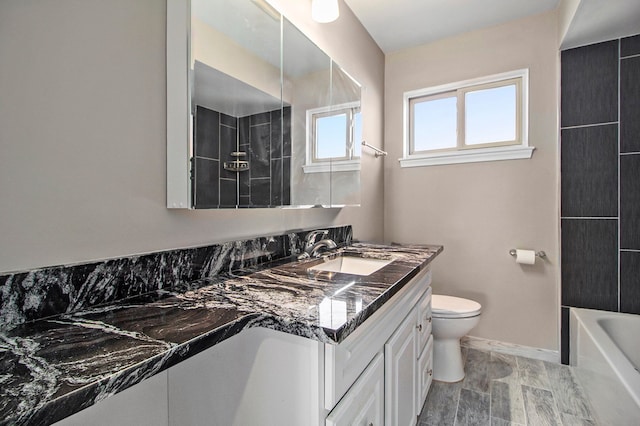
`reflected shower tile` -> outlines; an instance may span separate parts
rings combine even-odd
[[[461,388],[461,382],[455,383],[446,383],[434,381],[431,386],[425,403],[418,421],[420,425],[439,426],[443,426],[454,425],[457,406]]]
[[[527,424],[534,425],[560,425],[561,423],[554,401],[553,395],[550,390],[541,389],[523,385],[522,390],[526,415]]]
[[[220,178],[219,185],[220,194],[219,203],[221,207],[234,207],[237,203],[237,184],[236,180],[230,179],[224,179]]]
[[[544,365],[549,377],[551,385],[551,389],[555,397],[558,409],[560,412],[584,419],[592,419],[593,417],[586,397],[580,385],[573,374],[570,367],[545,361]]]
[[[282,134],[283,140],[283,156],[291,156],[292,152],[291,141],[291,107],[289,106],[283,108]]]
[[[282,174],[282,205],[291,205],[291,157],[285,157],[282,161],[282,165],[283,169]]]
[[[271,160],[282,158],[283,154],[282,127],[281,121],[282,115],[281,110],[275,110],[271,112],[271,121]]]
[[[508,421],[524,424],[526,421],[526,417],[524,409],[524,403],[520,384],[515,382],[508,383],[497,381],[491,381],[491,416],[497,418]]]
[[[267,179],[251,179],[251,193],[250,195],[251,205],[254,206],[268,207],[270,203],[271,199],[271,193],[270,191],[271,181],[268,177]]]
[[[283,162],[281,158],[277,160],[271,160],[271,206],[278,206],[283,205]]]
[[[460,393],[460,397],[458,405],[458,409],[456,415],[456,425],[490,425],[490,395],[485,393],[478,392],[463,388]]]
[[[218,206],[219,202],[219,161],[200,158],[196,158],[194,164],[194,173],[195,177],[194,184],[194,204],[195,208],[214,208]]]
[[[249,158],[252,178],[264,178],[270,176],[270,128],[269,124],[253,126],[250,129],[250,147]]]
[[[520,380],[523,385],[527,385],[533,387],[551,390],[548,376],[542,361],[521,357],[516,357],[520,376]]]
[[[197,105],[194,124],[194,155],[197,157],[205,157],[211,159],[219,159],[219,135],[220,113]]]

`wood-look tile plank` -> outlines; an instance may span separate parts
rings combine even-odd
[[[462,388],[460,393],[460,397],[457,411],[455,425],[457,426],[472,425],[476,426],[485,425],[490,425],[490,394],[484,393]]]
[[[549,379],[546,372],[543,361],[536,360],[522,357],[517,357],[517,361],[519,370],[520,380],[523,385],[549,390],[551,390]]]
[[[593,418],[588,401],[580,385],[573,374],[570,367],[559,364],[545,362],[544,366],[550,380],[551,388],[554,395],[559,412],[569,414],[576,417],[589,420]]]
[[[466,374],[462,384],[463,389],[471,390],[484,393],[489,393],[489,366],[491,357],[491,353],[468,348],[465,366],[465,372]]]
[[[521,387],[518,383],[508,383],[495,380],[491,382],[491,390],[490,394],[491,402],[491,417],[498,418],[507,421],[524,424],[526,421],[526,417],[524,408],[524,404]]]
[[[519,382],[519,375],[516,357],[514,355],[492,352],[490,358],[490,363],[488,372],[489,380],[498,380],[504,382]]]
[[[563,426],[597,426],[597,424],[594,420],[588,419],[584,419],[577,417],[571,415],[566,413],[561,413],[561,418]]]
[[[508,421],[499,418],[491,417],[491,426],[522,426],[525,424],[521,424]]]
[[[461,387],[461,382],[455,383],[448,383],[433,381],[425,403],[422,409],[418,422],[422,426],[445,426],[454,425],[456,413]]]
[[[548,390],[523,385],[522,389],[525,408],[527,424],[539,426],[550,426],[561,425],[561,421],[555,404],[552,392]]]

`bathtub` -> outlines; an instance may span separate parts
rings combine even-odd
[[[570,323],[570,364],[576,367],[575,372],[585,391],[595,411],[600,424],[621,425],[640,424],[640,315],[634,315],[585,309],[571,308]]]

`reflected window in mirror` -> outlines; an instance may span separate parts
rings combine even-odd
[[[337,106],[307,110],[307,126],[310,130],[307,137],[307,162],[305,166],[305,173],[322,172],[328,171],[332,167],[340,166],[343,171],[358,170],[361,151],[361,146],[359,142],[362,138],[362,122],[359,102],[356,102]]]

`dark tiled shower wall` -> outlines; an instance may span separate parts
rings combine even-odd
[[[233,160],[231,152],[236,151],[238,119],[228,115],[199,106],[196,109],[194,131],[194,147],[192,171],[193,196],[194,208],[235,207],[237,197],[237,173],[223,169],[223,162]]]
[[[247,152],[250,163],[250,171],[239,173],[240,184],[239,189],[239,206],[266,207],[272,207],[290,204],[291,125],[291,107],[285,107],[281,110],[276,110],[241,118],[239,120],[240,131],[239,142],[242,151]]]
[[[268,112],[237,118],[197,105],[194,130],[195,134],[194,140],[193,191],[195,208],[236,207],[272,207],[290,204],[291,122],[291,107]],[[249,161],[250,167],[248,171],[234,172],[225,170],[223,166],[224,162],[234,160],[230,153],[240,150],[248,154],[238,159]],[[285,116],[281,122],[282,111]]]
[[[569,332],[568,327],[569,307],[577,307],[640,314],[640,118],[640,35],[562,51],[561,56],[561,207],[562,275],[562,362],[568,364]]]

